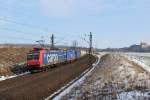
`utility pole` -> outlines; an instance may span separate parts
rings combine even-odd
[[[54,49],[54,34],[52,34],[51,39],[51,49]]]
[[[89,59],[89,63],[88,61],[89,64],[87,65],[91,66],[92,62],[92,55],[91,57],[92,51],[92,45],[93,39],[92,32],[90,32],[89,39],[89,56],[90,54]]]
[[[74,50],[76,50],[78,45],[78,43],[75,39],[72,43],[72,47],[70,47]]]
[[[89,39],[90,43],[89,41],[89,54],[92,54],[92,45],[93,39],[92,32],[90,32]]]

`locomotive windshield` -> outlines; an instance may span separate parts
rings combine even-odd
[[[32,53],[34,54],[30,53],[27,55],[27,60],[38,60],[39,58],[39,54],[37,53]]]

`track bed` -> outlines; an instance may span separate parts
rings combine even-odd
[[[0,100],[42,100],[49,96],[49,95],[53,93],[57,90],[64,86],[73,79],[78,76],[84,71],[88,68],[91,67],[92,63],[94,63],[96,59],[95,57],[87,55],[83,57],[77,61],[67,65],[59,66],[46,72],[37,73],[18,77],[0,82]],[[89,63],[89,58],[93,59],[92,60],[90,64]]]

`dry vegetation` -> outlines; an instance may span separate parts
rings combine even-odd
[[[150,77],[145,71],[142,67],[137,64],[133,63],[135,62],[130,61],[124,57],[119,55],[120,54],[107,54],[101,58],[101,60],[98,66],[97,67],[92,73],[85,81],[81,86],[77,87],[74,88],[70,93],[63,97],[63,100],[71,99],[72,100],[114,100],[129,100],[127,99],[130,91],[138,91],[143,92],[143,94],[140,94],[140,100],[144,100],[142,99],[146,97],[143,97],[143,96],[144,92],[148,89],[150,89],[149,83],[149,79]],[[121,96],[121,93],[123,93],[126,95]],[[136,99],[128,99],[131,100],[138,100]],[[136,98],[136,95],[132,96]],[[120,99],[124,97],[126,98],[122,99]]]
[[[13,74],[12,71],[15,66],[15,65],[23,63],[26,61],[26,54],[30,49],[31,48],[16,47],[6,47],[4,48],[0,48],[0,76],[3,75],[9,75]]]

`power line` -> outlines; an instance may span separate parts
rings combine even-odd
[[[0,18],[0,20],[12,23],[19,25],[29,27],[27,28],[32,28],[44,31],[45,33],[45,30],[48,31],[48,28],[43,28],[39,26],[32,25],[24,23],[22,23],[12,20],[4,18]]]
[[[30,28],[35,27],[33,28],[39,29],[39,28],[32,25],[27,24],[23,23],[17,22],[16,21],[4,18],[0,18],[0,20],[1,20],[12,23],[19,25],[26,26]],[[1,28],[4,30],[12,31],[21,33],[26,34],[32,34],[30,33],[24,32],[19,30],[7,28]],[[63,33],[66,34],[70,37],[68,38],[73,37],[77,37],[78,39],[79,36],[74,35],[67,33]],[[83,40],[87,42],[85,39]],[[42,30],[44,30],[43,28]]]
[[[44,42],[46,41],[42,40],[37,40],[39,41],[35,41],[40,44],[41,47],[44,47]]]
[[[19,30],[8,28],[0,28],[0,30],[12,31],[17,33],[21,33],[27,35],[27,34],[31,36],[35,36],[36,35],[31,35],[31,33],[24,32]],[[35,34],[35,33],[34,32],[34,34]]]
[[[12,23],[19,25],[24,26],[31,28],[32,28],[44,31],[45,32],[48,31],[48,28],[43,28],[39,26],[29,25],[31,24],[22,23],[12,20],[4,18],[0,18],[0,20],[1,20]],[[68,33],[64,33],[62,34],[66,34],[70,37],[77,37],[78,38],[80,36],[70,34]],[[57,33],[59,32],[54,32]],[[46,30],[47,31],[45,31],[45,30]],[[74,34],[75,34],[75,33],[74,32]]]
[[[34,25],[29,24],[15,21],[15,20],[10,19],[3,17],[1,18],[0,19],[1,20],[12,23],[19,25],[26,26],[27,27],[36,29],[41,30],[45,32],[45,31],[49,31],[47,27],[45,27]],[[19,9],[15,7],[17,6],[15,6],[11,8],[10,6],[12,6],[12,3],[14,3],[14,1],[10,2],[2,2],[1,4],[5,3],[3,4],[6,6],[0,5],[0,9],[1,8],[5,10],[4,12],[6,12],[7,9],[8,11],[9,13],[10,11],[9,10],[16,9],[17,10]],[[18,2],[19,1],[15,0],[16,1]],[[8,5],[9,3],[10,5]],[[0,2],[1,2],[1,1],[0,0]],[[9,8],[10,8],[11,9],[9,9]],[[22,13],[22,12],[21,11],[21,13]]]
[[[86,43],[90,44],[90,42],[84,38],[82,37],[80,37],[80,39],[85,41]]]
[[[18,22],[14,20],[3,17],[0,17],[0,20],[5,21],[11,23],[17,24],[18,25],[25,26],[30,28],[34,28],[40,30],[38,29],[45,31],[45,30],[48,31],[48,28],[44,28],[44,26],[42,29],[42,27],[29,24],[25,23]],[[80,37],[77,35],[73,35],[78,33],[69,34],[71,33],[69,33],[62,33],[68,35],[70,37]],[[56,33],[60,34],[60,32],[53,32]]]
[[[5,28],[0,28],[0,30],[2,30],[11,31],[12,33],[12,31],[17,33],[21,33],[27,35],[27,33],[17,30],[13,29]],[[27,40],[34,41],[32,40],[36,41],[33,39],[26,38],[22,37],[19,37],[7,35],[7,38],[14,38],[22,40]],[[32,37],[35,35],[30,35]],[[28,33],[28,35],[29,35],[29,34]]]
[[[61,36],[60,34],[64,35],[62,36],[67,35],[69,38],[72,37],[70,38],[74,37],[78,38],[80,36],[74,34],[80,34],[78,33],[70,33],[72,34],[65,32],[61,33],[63,32],[59,33],[61,32],[52,32],[58,34]],[[65,38],[66,38],[66,37],[65,36]]]
[[[7,10],[7,11],[15,7],[16,6],[12,6],[12,2],[7,2],[9,1],[5,2],[7,1],[4,2],[0,1],[0,5],[1,3],[0,7],[3,9]],[[11,4],[12,7],[10,7]]]
[[[35,36],[35,35],[31,35],[31,33],[24,32],[20,30],[12,29],[11,28],[0,28],[0,30],[11,31],[11,32],[13,31],[13,32],[16,32],[16,33],[21,33],[21,34],[24,34],[27,35],[28,34],[31,37]],[[52,37],[51,37],[51,40],[53,40],[53,43],[52,43],[52,41],[51,42],[50,44],[53,44],[52,49],[54,47],[54,45],[60,43],[66,39],[64,37],[56,41],[56,42],[54,42],[54,38],[55,38],[53,33],[53,39],[52,39]],[[31,39],[20,38],[20,39],[23,39],[23,40],[31,40]],[[40,41],[40,44],[42,44],[43,42],[41,43]],[[64,42],[66,44],[67,42]],[[35,33],[34,33],[35,34]],[[12,38],[12,37],[11,38]],[[15,37],[14,37],[15,38]],[[19,39],[19,38],[18,39]],[[61,42],[60,41],[61,41]]]

